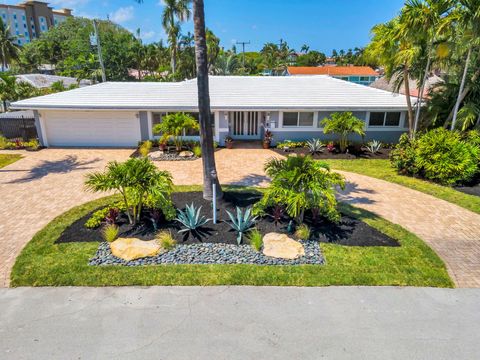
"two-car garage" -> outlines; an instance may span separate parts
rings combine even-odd
[[[140,122],[139,116],[137,112],[115,111],[50,111],[40,111],[40,120],[42,131],[43,140],[48,146],[89,147],[129,147],[136,146],[141,137]]]

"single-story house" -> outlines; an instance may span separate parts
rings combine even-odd
[[[369,66],[330,66],[325,66],[312,67],[306,66],[302,67],[292,66],[287,67],[287,75],[292,76],[326,75],[343,80],[352,82],[363,85],[369,85],[379,78],[379,73]]]
[[[340,80],[327,76],[287,77],[209,76],[211,106],[215,140],[222,145],[227,136],[240,140],[261,140],[266,128],[273,133],[274,141],[310,139],[314,138],[333,139],[334,135],[324,135],[321,120],[335,112],[349,111],[365,122],[366,140],[376,139],[385,142],[395,142],[407,129],[406,113],[407,105],[405,96]],[[34,111],[40,141],[44,146],[135,147],[140,140],[154,139],[153,126],[161,121],[164,115],[171,112],[189,112],[196,116],[198,112],[197,83],[195,79],[172,83],[150,82],[108,82],[54,94],[22,100],[11,105],[15,108]],[[186,136],[198,138],[199,133],[189,132]]]

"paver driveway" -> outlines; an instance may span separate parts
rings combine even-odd
[[[47,149],[36,153],[26,153],[25,158],[0,170],[0,199],[2,199],[0,231],[0,286],[8,286],[9,274],[16,256],[33,235],[55,217],[74,206],[104,195],[87,193],[83,189],[84,173],[102,169],[109,160],[125,160],[133,150]],[[356,174],[344,173],[349,183],[345,192],[341,196],[342,200],[364,208],[402,226],[421,237],[443,258],[454,281],[459,287],[480,287],[480,216],[455,205],[433,197],[398,185]],[[272,151],[260,149],[222,149],[215,153],[220,183],[263,187],[269,181],[263,171],[264,162],[277,154]],[[158,167],[172,172],[175,185],[202,184],[202,169],[201,160],[182,162],[157,162]]]

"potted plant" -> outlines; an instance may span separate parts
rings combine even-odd
[[[227,149],[232,149],[233,147],[233,141],[234,141],[232,137],[228,136],[225,138],[225,142]]]
[[[266,130],[264,134],[263,144],[263,148],[265,149],[269,149],[271,145],[271,140],[272,142],[273,135],[270,130]]]

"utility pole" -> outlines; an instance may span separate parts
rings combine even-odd
[[[250,41],[246,42],[241,42],[237,41],[236,44],[242,45],[243,62],[243,66],[245,69],[245,45],[249,45],[250,43]]]
[[[94,32],[94,41],[93,43],[91,38],[91,41],[92,45],[96,45],[97,46],[97,50],[102,73],[102,82],[107,82],[106,78],[105,69],[103,61],[101,46],[100,40],[97,27],[96,21],[94,18],[93,22]]]

